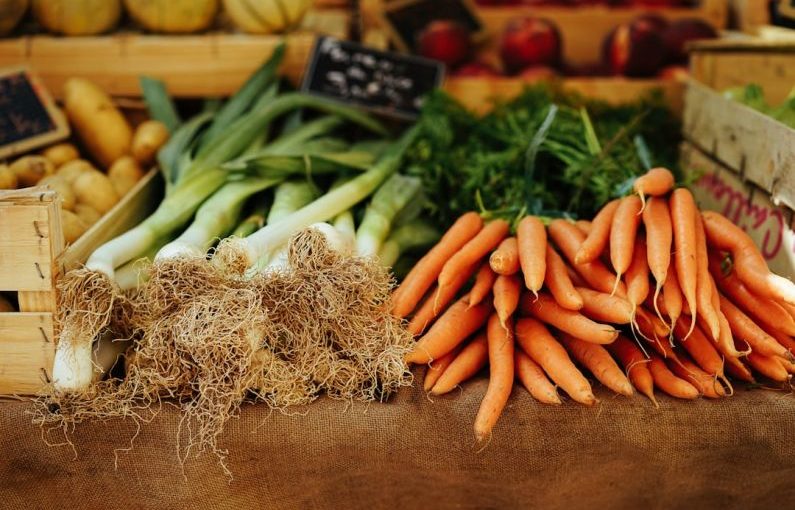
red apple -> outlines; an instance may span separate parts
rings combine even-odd
[[[558,72],[554,69],[547,66],[534,66],[524,69],[519,75],[523,82],[533,83],[543,81],[548,81],[558,77]]]
[[[492,66],[485,62],[475,61],[463,65],[456,69],[453,74],[454,76],[465,77],[494,76],[499,76],[502,74]]]
[[[425,57],[438,60],[452,67],[464,61],[471,55],[471,42],[470,35],[467,29],[457,22],[446,20],[437,20],[428,24],[418,37],[417,46],[419,54]]]
[[[709,24],[699,19],[691,18],[684,18],[672,22],[665,31],[663,35],[667,53],[667,61],[674,63],[686,63],[687,59],[686,44],[691,41],[702,39],[712,39],[718,36],[716,30]]]
[[[658,77],[664,79],[669,79],[679,81],[685,81],[689,76],[689,72],[687,66],[675,65],[671,65],[663,68],[658,72]]]
[[[663,63],[666,53],[663,37],[656,21],[642,17],[634,20],[630,23],[619,25],[608,35],[603,43],[603,59],[612,74],[619,74],[634,77],[650,76],[655,74]]]
[[[500,47],[500,54],[506,69],[510,72],[514,73],[522,69],[532,66],[543,65],[555,67],[559,65],[561,57],[562,43],[560,34],[556,26],[552,22],[545,19],[528,17],[514,20],[509,23],[503,34]]]

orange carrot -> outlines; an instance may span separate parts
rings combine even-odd
[[[644,175],[638,177],[633,184],[633,189],[640,197],[642,201],[647,196],[659,196],[667,194],[674,187],[675,181],[673,174],[667,169],[660,167],[649,169]]]
[[[751,352],[746,358],[746,360],[752,368],[764,376],[778,382],[787,382],[791,377],[783,365],[779,362],[779,358],[772,356],[768,356],[755,352]]]
[[[515,372],[517,377],[531,395],[540,402],[548,404],[561,404],[556,388],[549,380],[541,367],[526,354],[518,348],[515,352]]]
[[[723,311],[719,310],[717,313],[720,325],[720,335],[715,345],[717,349],[726,359],[739,357],[747,354],[749,352],[739,352],[736,348],[730,325]]]
[[[676,376],[666,365],[661,358],[652,354],[649,364],[649,369],[652,375],[655,386],[659,387],[665,393],[673,397],[683,399],[694,399],[698,398],[699,394],[698,390],[690,383]]]
[[[581,287],[575,288],[583,300],[583,306],[580,311],[585,316],[596,321],[618,324],[629,324],[632,320],[634,314],[632,305],[626,299],[606,293],[601,292]]]
[[[577,273],[587,282],[588,286],[599,291],[611,293],[614,287],[616,276],[600,260],[579,264],[575,264],[575,256],[585,237],[576,227],[566,220],[558,219],[552,221],[549,226],[549,234],[565,258],[570,262]],[[626,295],[626,288],[621,282],[616,293],[620,296]]]
[[[575,222],[575,226],[583,233],[587,236],[589,235],[592,229],[592,222],[587,220],[578,220]]]
[[[672,229],[670,213],[666,199],[652,197],[648,201],[643,213],[643,220],[646,232],[647,242],[647,261],[650,271],[655,279],[656,284],[654,296],[655,309],[660,316],[657,298],[667,278],[671,259]]]
[[[613,391],[619,394],[629,396],[633,394],[632,385],[608,352],[603,346],[581,340],[565,333],[561,333],[559,337],[560,342],[575,359],[592,373],[597,380]]]
[[[441,375],[430,392],[434,395],[439,395],[447,393],[451,391],[457,386],[470,378],[479,372],[488,363],[488,349],[486,332],[482,331],[476,335],[474,339],[464,346],[460,353],[455,358],[450,365]]]
[[[719,288],[728,298],[756,321],[762,325],[777,329],[789,335],[795,334],[795,322],[785,308],[771,298],[755,296],[732,272],[725,276],[721,271],[719,256],[714,252],[710,254],[709,267],[716,284]]]
[[[482,263],[475,277],[475,281],[469,293],[469,306],[473,306],[481,302],[492,290],[497,275],[492,270],[488,263]]]
[[[709,398],[719,398],[727,395],[723,386],[717,380],[714,375],[710,375],[686,357],[680,357],[679,362],[672,362],[668,364],[668,368],[676,375],[696,387],[699,393]]]
[[[453,300],[458,292],[466,283],[474,271],[475,267],[474,265],[456,275],[456,279],[449,285],[443,289],[441,289],[435,286],[431,294],[423,302],[410,321],[407,329],[415,336],[420,334],[446,309],[448,304]]]
[[[749,344],[752,350],[758,354],[764,356],[778,356],[791,359],[792,355],[772,337],[769,335],[728,299],[724,296],[720,294],[720,305],[721,309],[729,323],[733,336],[742,340]]]
[[[576,252],[573,263],[582,264],[595,261],[607,246],[610,235],[611,227],[615,213],[618,208],[620,203],[618,198],[607,203],[597,214],[591,223],[590,231],[584,239],[581,245]]]
[[[525,281],[525,286],[536,295],[543,285],[546,271],[546,254],[547,236],[545,227],[541,220],[534,216],[526,216],[518,223],[516,232],[520,263]]]
[[[517,238],[512,236],[504,239],[500,244],[495,251],[492,252],[489,258],[490,267],[499,275],[512,275],[518,272],[520,268],[518,245]]]
[[[525,293],[520,300],[522,313],[531,314],[542,321],[551,325],[578,338],[594,343],[606,344],[613,342],[619,333],[612,326],[595,322],[581,314],[561,307],[552,297],[545,293],[540,293],[537,299]]]
[[[707,238],[711,245],[721,250],[731,252],[735,270],[739,279],[754,293],[762,297],[768,297],[786,302],[790,304],[795,304],[795,283],[770,271],[762,255],[748,234],[719,213],[712,211],[704,211],[702,215]]]
[[[560,256],[553,247],[548,245],[546,251],[546,271],[544,283],[557,302],[564,308],[572,310],[579,310],[583,305],[583,300],[581,295],[576,291],[569,274],[567,266]]]
[[[642,307],[637,307],[635,310],[635,326],[639,327],[640,322],[644,322],[651,325],[652,328],[655,335],[660,338],[664,338],[670,336],[671,330],[669,326],[655,315]]]
[[[697,237],[695,225],[695,217],[697,210],[692,194],[685,188],[678,188],[672,193],[670,201],[675,250],[675,265],[678,282],[689,308],[692,319],[691,324],[691,332],[696,323],[697,311],[696,289],[697,285],[697,266],[696,252]]]
[[[642,206],[641,200],[635,195],[622,198],[612,220],[609,239],[610,259],[617,278],[614,289],[618,285],[620,278],[628,269],[633,259],[637,231],[641,220],[640,214]]]
[[[633,310],[638,306],[644,302],[649,293],[649,269],[647,259],[647,248],[645,239],[641,236],[637,236],[632,261],[626,273],[625,277],[627,289],[627,297],[632,306]]]
[[[564,262],[566,265],[566,273],[572,283],[575,287],[583,287],[588,286],[588,283],[569,265]]]
[[[769,329],[765,327],[765,331],[777,341],[781,345],[787,349],[790,353],[795,354],[795,341],[792,337],[774,329]]]
[[[682,314],[683,299],[677,276],[675,271],[670,271],[663,285],[663,300],[665,308],[671,324],[671,330]]]
[[[455,349],[441,358],[432,362],[429,366],[425,374],[423,385],[424,389],[426,392],[430,391],[439,378],[460,352],[460,346]]]
[[[456,277],[457,273],[472,265],[492,251],[509,233],[509,225],[505,220],[497,219],[488,224],[473,238],[468,242],[445,263],[438,277],[437,283],[441,289],[453,282]]]
[[[653,379],[647,365],[648,361],[640,349],[632,342],[623,335],[619,335],[615,342],[607,346],[608,351],[616,357],[617,357],[626,370],[630,381],[639,392],[646,396],[656,405],[658,405],[654,396],[653,389]]]
[[[435,322],[431,328],[416,344],[412,352],[408,354],[405,360],[407,363],[424,364],[441,357],[451,351],[485,323],[492,308],[490,302],[484,302],[471,307],[468,306],[468,295],[465,295],[454,304]]]
[[[593,394],[589,382],[571,361],[567,352],[552,336],[542,323],[532,318],[523,318],[516,322],[516,339],[523,350],[530,358],[542,367],[551,380],[561,388],[574,400],[585,405],[593,405],[597,401]]]
[[[703,370],[711,375],[724,378],[723,365],[723,360],[713,344],[699,327],[694,328],[687,340],[682,340],[688,332],[688,326],[680,322],[675,327],[674,332],[679,344],[686,350],[693,359]]]
[[[392,313],[397,317],[404,318],[415,308],[426,292],[433,284],[446,262],[468,242],[476,236],[483,226],[482,220],[476,212],[470,212],[461,216],[445,234],[441,239],[412,269],[395,292],[392,298],[393,308]]]
[[[496,280],[493,288],[494,300],[494,308],[499,318],[501,324],[505,326],[507,321],[517,308],[519,301],[521,290],[521,282],[518,275],[509,276],[499,275]]]
[[[696,300],[699,313],[708,326],[707,331],[713,340],[718,340],[720,333],[720,324],[717,313],[713,306],[712,300],[714,292],[714,284],[709,271],[708,254],[705,234],[702,220],[700,215],[696,213],[695,218],[696,240],[696,261],[697,267]]]
[[[474,429],[476,440],[481,441],[490,435],[511,394],[514,378],[514,352],[513,321],[509,317],[507,326],[505,328],[496,314],[492,314],[488,321],[487,334],[489,357],[489,381],[487,391],[481,403],[475,420]]]
[[[752,383],[756,382],[751,371],[740,359],[727,357],[726,360],[726,371],[733,377],[746,382]]]

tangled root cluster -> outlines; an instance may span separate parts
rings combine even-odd
[[[181,461],[192,451],[213,451],[223,460],[226,452],[218,448],[218,439],[227,420],[236,414],[245,399],[261,401],[274,409],[309,403],[323,392],[334,398],[353,400],[382,400],[401,385],[410,384],[410,374],[403,360],[413,344],[412,337],[387,310],[393,280],[375,260],[342,255],[328,247],[324,235],[310,228],[296,235],[289,243],[290,271],[275,271],[243,279],[234,254],[228,251],[234,243],[218,249],[224,264],[213,264],[202,258],[161,262],[151,265],[148,283],[107,311],[102,320],[118,337],[136,339],[126,358],[126,377],[97,384],[85,395],[49,395],[37,416],[38,423],[68,427],[90,418],[128,417],[147,422],[162,401],[173,402],[183,411],[178,448]]]

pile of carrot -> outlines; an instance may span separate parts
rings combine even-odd
[[[748,234],[718,213],[699,210],[687,188],[676,188],[671,171],[657,167],[634,181],[634,194],[606,203],[592,221],[549,220],[526,215],[514,227],[500,218],[486,223],[474,211],[462,215],[431,250],[413,268],[393,294],[393,314],[408,320],[408,328],[419,340],[405,361],[429,366],[423,385],[433,396],[448,393],[489,365],[489,384],[475,421],[475,435],[479,440],[489,436],[507,402],[516,379],[541,403],[561,404],[558,387],[579,404],[592,405],[597,402],[584,369],[611,391],[631,397],[635,389],[656,403],[654,389],[680,399],[717,398],[733,394],[728,374],[742,381],[755,382],[756,376],[784,384],[795,371],[795,283],[770,271]]]

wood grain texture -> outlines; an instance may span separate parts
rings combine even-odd
[[[53,332],[52,313],[10,313],[0,315],[0,394],[34,394],[40,391],[49,379],[54,356],[55,345],[52,333]]]
[[[795,130],[773,119],[739,103],[726,99],[721,94],[691,79],[687,86],[683,130],[685,138],[701,149],[768,193],[775,204],[782,203],[791,208],[795,207]]]

